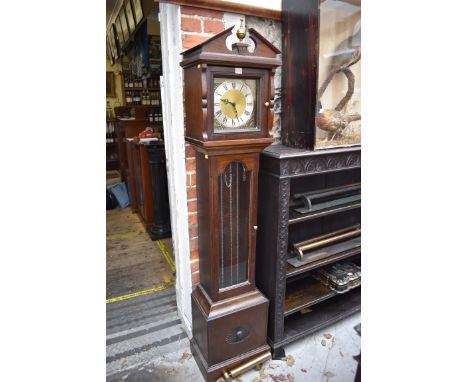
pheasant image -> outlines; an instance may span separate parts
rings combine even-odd
[[[327,109],[319,112],[316,118],[316,123],[317,127],[329,133],[329,140],[333,140],[336,136],[340,136],[342,132],[346,129],[351,122],[362,119],[360,114],[347,115],[341,111],[351,98],[354,92],[355,77],[350,68],[353,65],[360,61],[361,57],[361,28],[359,27],[358,31],[353,35],[345,39],[337,46],[329,67],[329,73],[318,91],[318,99],[320,105],[320,100],[328,86],[336,74],[341,72],[347,77],[348,83],[348,89],[346,94],[339,102],[334,109]]]

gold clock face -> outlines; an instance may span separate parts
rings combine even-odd
[[[257,80],[247,79],[221,78],[214,78],[214,114],[215,130],[244,130],[257,129],[256,113],[257,91]]]

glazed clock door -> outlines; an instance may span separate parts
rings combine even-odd
[[[253,264],[252,260],[255,240],[256,209],[253,203],[253,190],[256,189],[257,174],[251,164],[256,160],[252,157],[234,159],[220,163],[217,180],[219,234],[218,261],[219,272],[218,283],[218,293],[226,295],[229,291],[240,288],[250,288],[250,277],[255,273],[249,267]]]
[[[269,91],[270,85],[269,71],[260,69],[242,68],[223,68],[217,67],[207,71],[207,80],[209,84],[209,99],[207,110],[209,118],[209,138],[213,140],[248,139],[264,136],[268,129],[267,126],[270,97]],[[236,74],[237,69],[241,75]]]

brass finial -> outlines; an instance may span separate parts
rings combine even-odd
[[[239,39],[240,43],[244,39],[246,35],[246,31],[244,26],[243,23],[243,19],[240,19],[240,26],[237,31],[236,34],[236,35]]]

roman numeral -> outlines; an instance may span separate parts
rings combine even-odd
[[[248,102],[247,105],[248,106],[253,106],[253,103],[252,102]]]
[[[217,92],[215,92],[217,95],[221,96],[223,95]]]
[[[248,116],[250,115],[250,112],[247,110],[246,109],[244,113]]]
[[[236,125],[235,124],[235,123],[234,119],[230,120],[232,121],[232,126]]]
[[[221,112],[223,111],[219,110],[216,112],[216,116],[218,117],[223,113]]]
[[[217,106],[220,106],[220,103],[216,103],[213,105]]]
[[[236,87],[236,83],[234,81],[232,84],[233,89],[237,88]]]
[[[244,85],[243,83],[240,89],[241,91],[242,89],[244,86]]]
[[[228,90],[228,88],[226,84],[223,84],[223,88],[226,90]]]
[[[226,124],[227,120],[227,117],[224,117],[223,120],[223,124]]]

